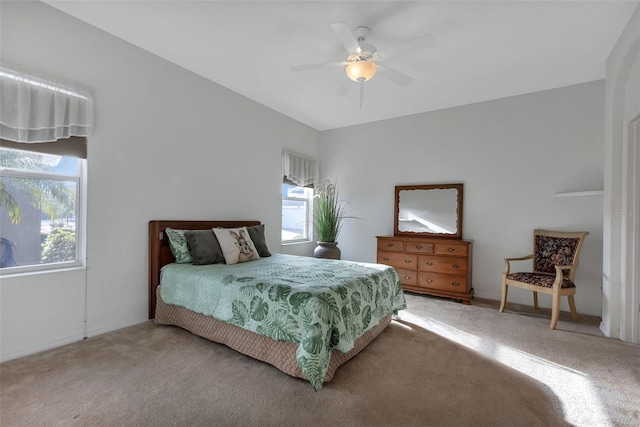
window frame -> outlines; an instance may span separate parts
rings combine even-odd
[[[300,186],[284,178],[281,184],[281,195],[283,192],[283,186],[286,185],[294,186],[310,190],[310,194],[309,197],[302,198],[298,197],[287,197],[282,195],[281,210],[284,205],[284,201],[304,202],[306,206],[306,216],[304,224],[304,228],[306,233],[306,237],[298,239],[292,239],[286,240],[282,239],[282,223],[281,226],[281,245],[288,245],[304,243],[309,243],[313,241],[314,231],[312,217],[313,219],[313,200],[314,194],[312,185],[308,186]]]
[[[54,172],[20,169],[5,167],[0,167],[0,176],[5,177],[11,177],[29,179],[62,181],[69,182],[75,182],[76,186],[75,233],[75,261],[56,262],[43,264],[34,264],[0,268],[0,276],[18,275],[23,273],[46,272],[50,272],[83,267],[86,267],[86,229],[85,225],[87,208],[86,204],[87,186],[87,174],[86,159],[73,156],[68,156],[76,158],[78,169],[77,175],[71,175]],[[14,148],[2,147],[11,150],[15,150]]]

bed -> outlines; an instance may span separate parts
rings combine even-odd
[[[279,254],[230,265],[223,263],[192,265],[187,262],[177,263],[166,234],[175,230],[212,230],[262,227],[259,221],[149,221],[149,316],[156,324],[178,326],[207,339],[224,344],[244,354],[272,365],[289,375],[308,380],[316,391],[333,378],[337,368],[357,354],[379,335],[391,321],[391,316],[406,307],[398,274],[395,269],[384,265],[319,259]]]

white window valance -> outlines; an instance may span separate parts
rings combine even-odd
[[[91,135],[93,124],[93,102],[92,95],[87,91],[68,85],[45,80],[1,67],[0,68],[0,138],[10,141],[26,143],[51,142],[72,136],[85,137]]]
[[[285,150],[282,155],[282,170],[284,177],[299,186],[307,186],[319,182],[319,169],[316,160]]]

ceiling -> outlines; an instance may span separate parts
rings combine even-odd
[[[604,78],[606,58],[638,5],[638,1],[386,1],[109,1],[44,1],[60,10],[318,130],[326,130],[570,85]],[[366,42],[380,49],[428,34],[435,38],[435,47],[384,62],[388,66],[416,78],[411,85],[404,87],[377,76],[364,84],[364,99],[361,107],[358,83],[344,97],[335,94],[347,77],[342,67],[293,72],[291,66],[346,60],[347,52],[329,27],[336,22],[347,24],[351,28],[366,26],[372,30]]]

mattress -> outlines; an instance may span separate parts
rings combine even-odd
[[[304,377],[318,390],[326,377],[333,351],[348,353],[355,347],[357,341],[364,333],[379,326],[383,319],[406,307],[404,296],[396,270],[385,265],[320,259],[278,254],[270,257],[234,265],[217,264],[202,266],[171,263],[162,268],[159,299],[168,305],[180,307],[273,340],[296,345],[296,361]]]

